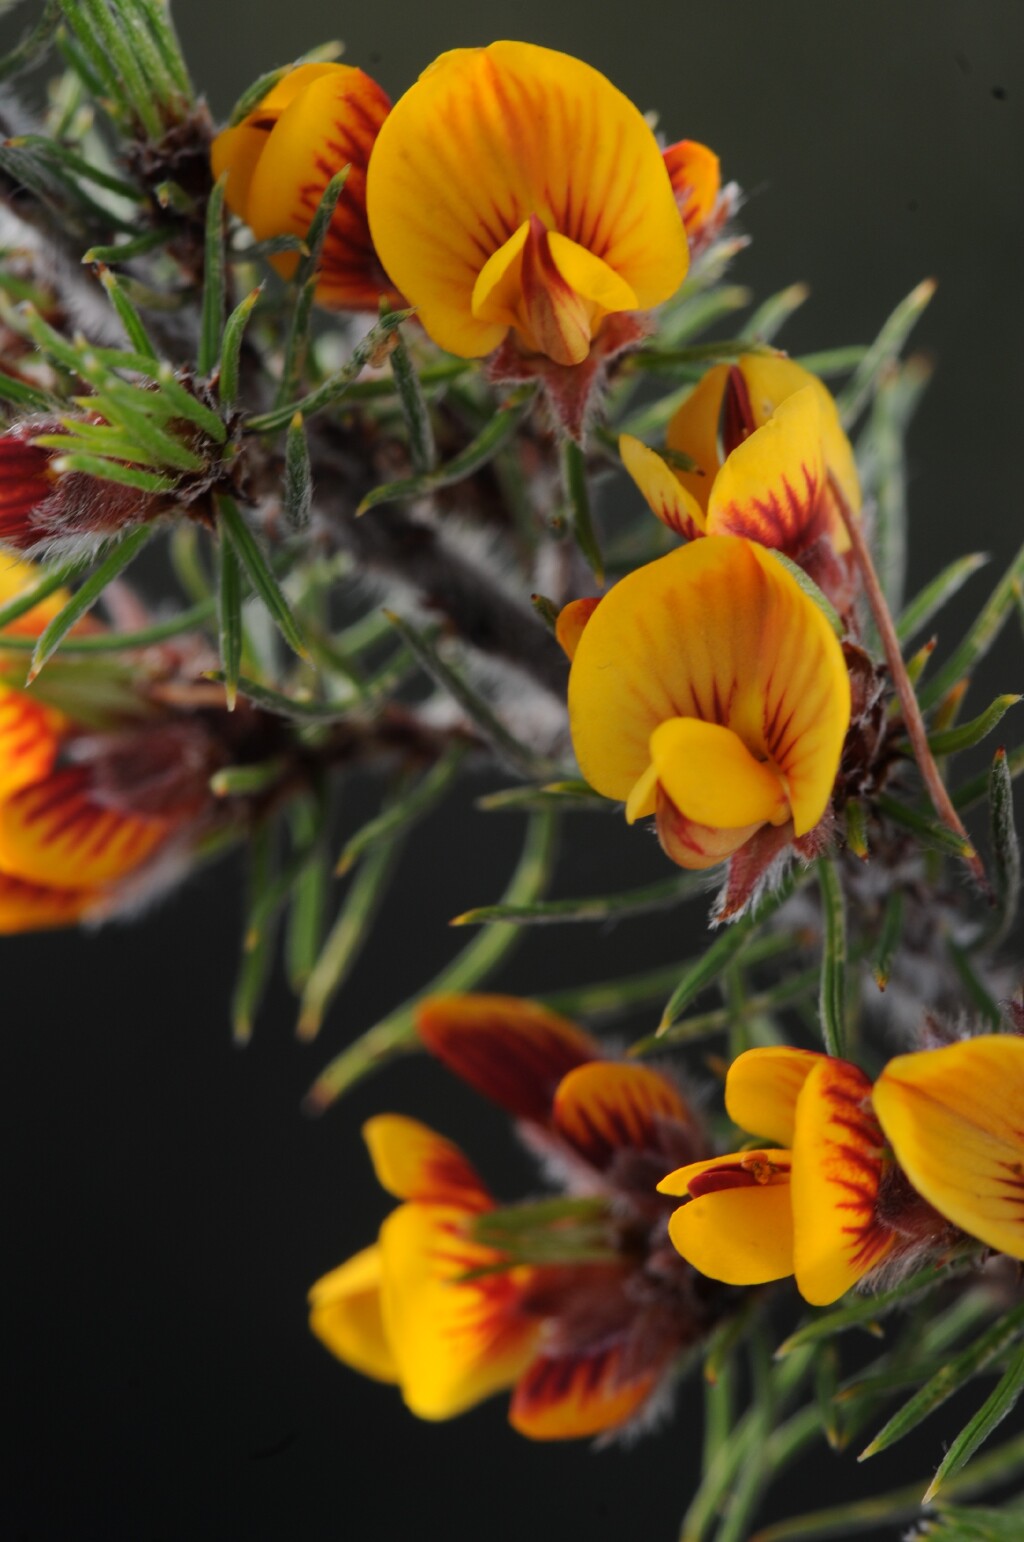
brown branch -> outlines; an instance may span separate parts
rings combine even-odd
[[[983,892],[990,896],[991,890],[981,861],[942,780],[928,741],[927,731],[913,686],[908,676],[894,622],[882,589],[858,516],[854,514],[835,477],[829,473],[829,484],[848,535],[903,713],[904,721],[913,752],[933,806],[942,823],[964,843],[963,859]]]

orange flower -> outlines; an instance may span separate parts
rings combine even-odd
[[[606,318],[653,307],[673,295],[687,271],[687,244],[668,174],[652,131],[636,108],[603,75],[575,58],[535,45],[505,41],[480,49],[460,49],[441,55],[397,103],[379,135],[368,175],[368,211],[374,240],[388,274],[417,308],[426,331],[442,347],[464,358],[492,354],[512,330],[522,351],[572,368],[586,360]]]
[[[853,454],[831,395],[819,379],[783,355],[749,354],[732,366],[720,364],[710,369],[671,420],[666,437],[667,448],[695,462],[693,471],[677,470],[631,435],[619,439],[624,464],[659,519],[685,538],[708,534],[740,534],[797,558],[827,536],[837,554],[845,552],[850,544],[829,481],[834,478],[851,510],[860,511],[861,496]]]
[[[311,1328],[333,1353],[352,1368],[398,1385],[409,1408],[424,1419],[450,1417],[497,1391],[512,1389],[510,1420],[518,1431],[537,1440],[595,1435],[634,1422],[648,1408],[682,1348],[705,1332],[714,1314],[711,1299],[694,1293],[692,1274],[666,1246],[667,1205],[653,1192],[662,1153],[700,1151],[704,1138],[673,1083],[653,1069],[599,1060],[597,1045],[572,1024],[534,1004],[496,995],[428,998],[417,1015],[421,1039],[448,1066],[529,1126],[531,1145],[541,1145],[569,1176],[570,1198],[501,1210],[459,1150],[418,1122],[391,1114],[374,1119],[363,1129],[378,1178],[403,1204],[384,1221],[378,1241],[320,1280],[310,1292]]]
[[[316,294],[318,303],[333,310],[376,311],[382,294],[396,304],[400,298],[387,282],[372,244],[366,217],[366,175],[372,149],[391,104],[377,83],[360,70],[344,64],[304,64],[285,74],[239,125],[223,130],[213,141],[211,154],[214,177],[227,171],[227,205],[262,239],[284,234],[305,237],[328,181],[346,166],[350,168],[325,240]],[[297,253],[278,253],[269,259],[282,277],[290,277],[299,261]]]
[[[851,711],[851,688],[842,650],[824,614],[775,558],[758,544],[731,536],[711,536],[669,554],[623,578],[595,608],[592,601],[576,601],[560,616],[559,633],[574,655],[569,685],[569,714],[574,746],[583,776],[604,796],[624,801],[629,822],[656,813],[659,837],[668,855],[683,868],[704,869],[730,858],[763,830],[773,855],[792,839],[808,836],[828,809]]]
[[[692,257],[710,243],[727,216],[730,202],[728,193],[722,194],[719,157],[710,149],[696,140],[682,140],[664,149],[663,156],[686,232]]]

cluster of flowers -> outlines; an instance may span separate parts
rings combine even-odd
[[[384,1221],[378,1241],[318,1281],[310,1293],[311,1329],[340,1360],[366,1375],[398,1385],[408,1407],[421,1418],[444,1420],[500,1390],[513,1388],[510,1423],[532,1439],[586,1437],[641,1423],[659,1410],[681,1352],[736,1306],[735,1289],[793,1276],[805,1300],[826,1306],[866,1277],[985,1246],[1024,1260],[1020,1110],[1024,1096],[1024,1038],[1014,1034],[981,1036],[895,1058],[875,1082],[846,1060],[791,1047],[752,1049],[733,1062],[726,1083],[726,1107],[734,1122],[777,1143],[712,1157],[702,1121],[668,1073],[601,1057],[601,1048],[574,1025],[533,1003],[504,996],[429,997],[419,1007],[418,1031],[425,1049],[519,1121],[528,1143],[562,1179],[569,1198],[501,1210],[460,1150],[412,1118],[386,1114],[370,1120],[363,1131],[378,1179],[403,1204]],[[680,1155],[686,1160],[666,1176],[660,1170]]]

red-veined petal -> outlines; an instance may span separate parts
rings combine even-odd
[[[519,1118],[542,1124],[548,1122],[554,1090],[565,1075],[577,1066],[601,1056],[598,1044],[574,1024],[535,1003],[512,996],[470,994],[427,997],[416,1010],[417,1031],[425,1046],[466,1083]]]
[[[116,882],[140,866],[168,836],[173,826],[168,819],[119,812],[98,803],[91,794],[88,769],[72,767],[57,771],[0,802],[0,870],[35,884],[82,888],[100,886]]]
[[[59,712],[24,692],[0,687],[0,801],[26,786],[48,776],[56,761],[61,735],[66,726],[66,721]]]
[[[689,539],[704,533],[706,521],[704,509],[665,460],[635,437],[625,434],[619,437],[619,451],[625,468],[640,490],[652,511],[665,525],[684,538]]]
[[[510,1423],[521,1434],[539,1441],[589,1437],[622,1426],[638,1412],[658,1381],[658,1371],[648,1370],[639,1375],[623,1374],[624,1347],[616,1344],[588,1353],[537,1356],[516,1383],[509,1414]]]
[[[458,1147],[418,1121],[401,1115],[378,1115],[366,1122],[362,1133],[370,1154],[377,1179],[386,1190],[399,1199],[460,1206],[474,1210],[491,1209],[492,1200],[484,1184]]]
[[[663,157],[689,238],[692,243],[715,210],[721,186],[720,162],[718,156],[708,147],[697,141],[683,140],[665,148]]]
[[[31,884],[0,872],[0,936],[39,930],[46,930],[77,924],[96,904],[99,897],[94,890],[61,888]]]
[[[809,387],[782,402],[773,415],[729,454],[717,476],[708,503],[707,524],[708,533],[741,535],[792,555],[803,551],[829,530],[830,503],[823,449],[822,416],[818,395]]]
[[[659,1151],[659,1122],[669,1120],[684,1124],[690,1123],[687,1106],[677,1089],[662,1073],[645,1066],[594,1060],[571,1071],[560,1083],[554,1097],[553,1122],[556,1131],[595,1168],[604,1168],[618,1150]]]
[[[388,1217],[381,1228],[383,1322],[407,1406],[420,1417],[433,1420],[452,1417],[496,1392],[512,1386],[535,1352],[540,1323],[520,1310],[521,1297],[529,1272],[521,1269],[492,1271],[501,1256],[466,1237],[466,1212],[454,1207],[406,1203]],[[485,1271],[474,1278],[464,1278],[474,1271]]]
[[[870,1106],[871,1083],[861,1070],[845,1061],[823,1055],[811,1070],[797,1098],[793,1147],[792,1195],[796,1281],[803,1297],[813,1305],[829,1305],[884,1259],[895,1241],[894,1233],[880,1224],[876,1208],[884,1162],[882,1132]]]
[[[668,298],[682,281],[688,261],[685,234],[656,141],[639,111],[599,73],[577,59],[535,45],[504,41],[483,49],[460,49],[442,55],[394,107],[378,138],[369,178],[368,210],[374,240],[388,274],[419,311],[425,330],[444,348],[466,357],[488,354],[501,342],[508,324],[485,319],[473,311],[474,288],[485,265],[532,216],[606,265],[634,293],[638,307],[647,308]]]
[[[887,1063],[873,1090],[874,1107],[897,1161],[913,1185],[943,1217],[982,1242],[1017,1259],[1024,1259],[1024,1039],[1014,1034],[980,1036],[934,1050],[899,1056]]]
[[[379,1381],[393,1384],[398,1381],[398,1369],[385,1333],[381,1306],[382,1262],[380,1245],[374,1245],[357,1254],[316,1282],[309,1292],[309,1327],[333,1355],[355,1370]]]

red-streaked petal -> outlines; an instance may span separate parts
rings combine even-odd
[[[619,450],[625,468],[640,490],[653,513],[668,527],[685,539],[691,539],[704,533],[706,521],[704,509],[662,457],[631,435],[624,434],[619,437]]]
[[[419,310],[424,327],[439,345],[465,357],[487,355],[502,341],[505,325],[480,318],[473,310],[474,285],[487,262],[531,216],[600,260],[632,290],[640,309],[668,299],[684,277],[688,260],[685,234],[657,143],[638,110],[597,71],[570,56],[529,44],[501,40],[484,49],[458,49],[442,55],[395,105],[380,134],[369,174],[368,201],[371,231],[387,272]]]
[[[691,243],[698,237],[702,228],[714,212],[721,187],[720,158],[708,147],[697,141],[683,140],[665,148],[663,157],[683,220]]]
[[[733,1062],[728,1071],[725,1090],[725,1104],[729,1116],[738,1127],[756,1136],[767,1137],[786,1147],[793,1145],[796,1103],[807,1077],[823,1057],[820,1053],[787,1046],[772,1046],[747,1050]]]
[[[510,1423],[519,1433],[536,1440],[557,1440],[592,1436],[622,1426],[636,1414],[659,1380],[657,1371],[649,1370],[638,1376],[623,1378],[623,1346],[614,1345],[588,1354],[539,1355],[516,1383],[510,1409]]]
[[[556,1131],[594,1167],[603,1169],[620,1149],[657,1152],[660,1147],[659,1122],[666,1119],[685,1124],[689,1122],[689,1110],[677,1089],[665,1076],[649,1067],[596,1060],[572,1070],[559,1084],[554,1100],[553,1121]]]
[[[360,1252],[316,1282],[309,1292],[309,1328],[335,1356],[350,1367],[376,1380],[394,1384],[398,1381],[398,1370],[384,1330],[381,1302],[382,1268],[381,1248],[377,1244]]]
[[[600,597],[586,597],[568,603],[560,610],[556,624],[556,638],[571,662],[574,656],[579,640],[587,623],[600,602]]]
[[[717,476],[708,502],[707,525],[708,533],[740,535],[797,556],[830,529],[830,505],[823,448],[823,420],[818,394],[809,386],[783,401],[769,420],[742,441],[727,458]]]
[[[148,859],[174,828],[167,819],[116,812],[97,803],[91,795],[89,771],[81,766],[60,770],[21,790],[0,804],[0,870],[35,884],[81,888],[101,886],[122,879]]]
[[[534,1354],[541,1323],[521,1310],[522,1295],[531,1272],[521,1269],[492,1271],[501,1256],[466,1237],[467,1212],[454,1207],[410,1203],[398,1208],[381,1227],[383,1323],[406,1403],[415,1414],[426,1419],[448,1419],[498,1391],[512,1386]]]
[[[690,1163],[671,1172],[657,1184],[658,1192],[678,1197],[693,1197],[719,1190],[788,1183],[792,1159],[791,1150],[780,1149],[755,1149],[717,1156]]]
[[[56,761],[61,733],[66,724],[62,715],[35,698],[17,690],[0,688],[0,801],[21,789],[48,776]]]
[[[418,1121],[401,1115],[378,1115],[366,1122],[362,1133],[370,1154],[377,1179],[386,1190],[399,1199],[462,1206],[472,1210],[491,1209],[492,1200],[484,1184],[458,1147]]]
[[[797,1098],[793,1147],[792,1190],[795,1274],[800,1293],[813,1305],[829,1305],[884,1259],[895,1241],[894,1233],[880,1224],[876,1208],[884,1161],[884,1137],[870,1105],[871,1083],[864,1073],[846,1061],[823,1056],[809,1073]]]
[[[704,871],[732,858],[763,826],[760,821],[738,826],[713,827],[687,818],[674,804],[663,788],[658,783],[656,795],[656,826],[659,841],[665,853],[674,863],[688,871]]]
[[[601,1055],[598,1044],[571,1022],[535,1003],[511,996],[469,994],[428,997],[417,1008],[417,1031],[426,1048],[469,1085],[517,1117],[546,1125],[555,1088],[570,1070]]]
[[[873,1088],[873,1104],[897,1161],[916,1190],[945,1218],[988,1245],[1017,1259],[1024,1259],[1024,1037],[1008,1034],[979,1036],[940,1048],[896,1057],[888,1063]]]
[[[58,888],[31,884],[0,872],[0,935],[10,935],[32,931],[53,929],[73,925],[83,918],[97,902],[98,896],[95,890]]]

